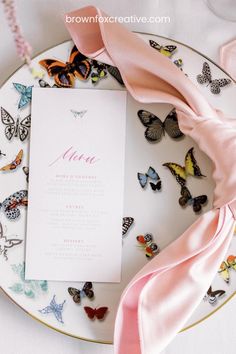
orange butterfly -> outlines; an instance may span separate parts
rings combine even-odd
[[[21,149],[18,153],[14,161],[13,161],[9,164],[0,168],[0,171],[10,171],[14,170],[21,164],[23,156],[23,150]]]
[[[39,64],[43,66],[47,71],[49,76],[54,78],[56,85],[60,87],[73,87],[74,85],[75,78],[82,80],[86,80],[91,72],[91,65],[87,58],[83,54],[79,52],[75,45],[72,48],[68,62],[64,63],[60,61],[52,59],[46,59],[39,61]]]
[[[146,256],[146,257],[150,259],[160,252],[160,250],[157,244],[153,242],[153,238],[152,234],[148,233],[144,235],[140,235],[136,237],[137,241],[142,245],[141,247],[145,250]]]

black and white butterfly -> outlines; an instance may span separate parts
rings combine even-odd
[[[5,236],[4,236],[3,232],[3,228],[1,222],[0,223],[0,256],[1,254],[4,256],[5,260],[8,260],[8,249],[20,244],[24,241],[23,240],[14,238],[9,239]]]
[[[189,190],[186,186],[182,186],[181,191],[181,196],[179,199],[179,203],[181,207],[188,205],[186,204],[192,205],[194,212],[200,212],[202,208],[202,205],[206,204],[206,203],[208,199],[206,195],[201,195],[193,198]]]
[[[130,217],[123,217],[122,228],[122,237],[124,237],[132,225],[134,221],[134,218]]]
[[[182,137],[183,135],[179,128],[176,111],[172,110],[167,116],[163,123],[157,116],[150,112],[145,110],[139,110],[137,113],[138,116],[143,125],[147,128],[144,134],[146,138],[149,142],[159,142],[163,134],[164,136],[166,131],[171,138],[176,139]]]
[[[204,301],[208,301],[210,303],[208,304],[215,305],[217,303],[218,299],[224,296],[226,292],[223,290],[217,290],[213,291],[211,285],[210,287],[207,292],[207,293],[204,297]]]
[[[79,303],[81,302],[81,298],[86,297],[90,298],[88,299],[93,299],[94,295],[94,291],[92,290],[92,286],[93,287],[91,282],[86,282],[83,287],[82,289],[79,289],[71,287],[68,288],[68,293],[72,296],[73,300],[75,303]]]
[[[18,116],[16,120],[2,107],[1,108],[1,117],[2,123],[6,126],[5,129],[5,135],[8,140],[11,140],[13,136],[15,137],[19,137],[21,141],[23,141],[28,137],[31,125],[31,116],[30,114],[21,120]]]
[[[38,82],[40,86],[40,87],[45,88],[58,88],[60,87],[55,84],[52,85],[52,86],[45,81],[46,80],[40,79]]]
[[[197,79],[198,83],[203,84],[209,84],[206,86],[210,85],[210,91],[214,94],[219,94],[221,90],[220,88],[229,85],[231,82],[231,80],[226,78],[212,80],[212,76],[210,67],[208,63],[206,62],[203,63],[202,74],[197,75]]]

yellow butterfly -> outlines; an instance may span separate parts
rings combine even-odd
[[[227,260],[222,262],[219,270],[218,271],[219,274],[223,279],[226,283],[229,283],[230,277],[229,269],[232,268],[232,269],[236,270],[236,256],[232,255],[231,255],[229,256],[228,256]]]
[[[194,148],[192,147],[187,153],[185,157],[185,167],[183,167],[178,164],[170,162],[164,164],[162,165],[168,167],[171,172],[175,177],[177,181],[182,187],[185,186],[187,176],[190,175],[198,177],[205,177],[201,172],[200,168],[197,164],[196,160],[194,157],[193,152]]]
[[[33,67],[34,68],[30,68],[30,71],[34,79],[42,79],[44,76],[45,75],[44,72],[43,72],[40,70],[38,70]]]
[[[23,156],[23,150],[21,149],[18,153],[15,159],[9,164],[0,168],[0,171],[10,171],[14,170],[21,164]]]
[[[163,46],[152,40],[149,40],[150,46],[155,49],[159,51],[162,54],[170,58],[173,55],[177,48],[177,46],[171,45],[169,45]]]

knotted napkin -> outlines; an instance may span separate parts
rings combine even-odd
[[[85,17],[104,18],[108,16],[97,8],[90,6],[70,13],[65,16],[65,24],[78,49],[86,56],[118,67],[126,87],[135,100],[145,103],[159,102],[172,104],[176,109],[181,131],[195,140],[202,151],[206,153],[214,163],[214,170],[213,177],[216,184],[213,209],[203,215],[176,240],[140,270],[127,286],[121,297],[115,324],[114,342],[115,354],[155,354],[160,353],[183,327],[185,323],[199,304],[207,291],[226,253],[232,238],[235,226],[236,210],[236,120],[228,118],[221,112],[213,109],[197,88],[169,59],[153,49],[135,34],[130,32],[124,27],[118,23],[112,23],[107,20],[87,23],[75,19]]]

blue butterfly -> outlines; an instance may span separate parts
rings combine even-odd
[[[56,318],[60,323],[64,323],[62,319],[62,313],[63,307],[66,301],[65,299],[62,304],[57,304],[55,300],[56,295],[54,295],[49,305],[41,310],[39,310],[40,313],[45,314],[53,313]]]
[[[13,83],[13,84],[15,88],[21,95],[20,100],[18,105],[18,109],[22,108],[28,104],[30,101],[31,103],[32,93],[32,87],[34,86],[28,86],[28,87],[24,85],[17,83]]]
[[[143,174],[144,173],[137,173],[137,176],[140,184],[143,189],[146,185],[148,181],[148,178],[152,179],[153,181],[157,182],[156,184],[152,182],[150,182],[150,185],[153,191],[162,189],[161,188],[161,181],[159,176],[154,169],[150,166],[147,173]]]

